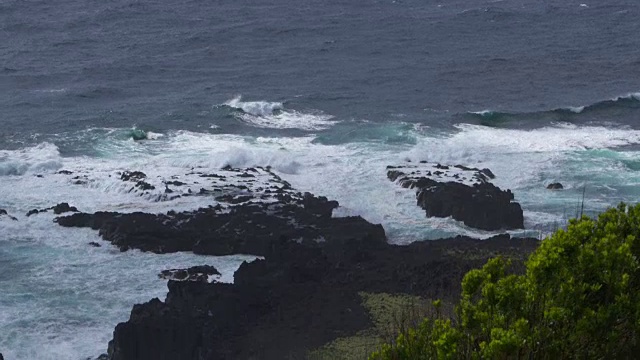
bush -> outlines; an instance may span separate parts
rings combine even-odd
[[[462,294],[453,319],[438,317],[425,319],[420,326],[399,335],[395,342],[385,345],[377,352],[371,355],[370,359],[523,359],[594,358],[607,359],[636,358],[640,351],[638,336],[640,328],[640,270],[638,256],[640,252],[640,204],[632,207],[622,204],[600,215],[597,220],[586,217],[570,221],[567,230],[560,230],[541,242],[540,246],[527,260],[525,273],[521,275],[509,274],[509,261],[499,257],[489,260],[483,268],[468,272],[462,282]]]

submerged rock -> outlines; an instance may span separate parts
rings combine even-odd
[[[6,217],[12,220],[17,221],[17,218],[13,217],[14,216],[9,215],[7,211],[3,209],[0,209],[0,218],[2,217]]]
[[[391,180],[406,188],[416,189],[417,205],[425,210],[427,217],[452,217],[470,227],[485,230],[515,229],[524,228],[523,212],[519,203],[513,201],[514,197],[510,190],[503,191],[488,181],[495,176],[489,169],[482,169],[470,168],[458,165],[452,168],[440,164],[432,165],[423,163],[419,165],[397,166],[387,166],[387,177]]]

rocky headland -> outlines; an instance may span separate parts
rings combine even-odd
[[[116,326],[105,357],[114,360],[139,359],[306,359],[312,351],[339,338],[350,337],[375,325],[362,300],[362,293],[406,294],[452,302],[459,296],[461,278],[468,270],[481,266],[491,257],[501,254],[515,259],[514,271],[518,271],[520,262],[538,245],[536,239],[518,239],[502,234],[485,240],[462,237],[432,241],[419,241],[403,246],[389,244],[383,228],[360,217],[331,217],[339,204],[324,197],[297,191],[268,168],[235,169],[228,167],[212,174],[194,172],[170,179],[150,179],[141,172],[122,172],[119,179],[132,190],[155,201],[170,201],[177,196],[210,196],[211,205],[194,211],[158,214],[101,212],[91,214],[78,212],[56,218],[58,225],[69,227],[87,227],[97,230],[102,238],[124,251],[131,249],[161,253],[187,251],[205,255],[252,254],[263,258],[242,264],[235,274],[233,284],[216,283],[217,270],[207,266],[162,271],[159,276],[168,280],[168,294],[164,301],[156,298],[133,307],[129,320]],[[501,190],[490,183],[491,171],[429,164],[388,167],[388,177],[402,186],[416,189],[418,204],[431,216],[451,216],[469,226],[487,230],[522,228],[522,210],[510,191]]]

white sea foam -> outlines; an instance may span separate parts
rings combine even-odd
[[[332,116],[320,113],[305,113],[293,110],[285,109],[283,103],[279,102],[253,101],[242,101],[240,96],[226,102],[224,105],[243,111],[236,115],[239,120],[256,127],[278,129],[299,129],[309,131],[327,129],[337,122],[332,120]]]
[[[572,112],[578,114],[583,112],[585,108],[585,106],[574,106],[572,107],[568,107],[567,109]]]
[[[568,124],[562,124],[531,130],[497,129],[484,126],[467,124],[461,124],[456,126],[460,131],[445,141],[448,145],[463,148],[481,148],[486,152],[552,152],[614,147],[640,143],[640,131],[625,129],[608,128],[597,126],[580,127]]]
[[[638,130],[560,125],[533,130],[511,130],[459,124],[456,131],[446,136],[426,136],[424,132],[415,134],[418,143],[389,145],[379,142],[366,142],[326,145],[314,142],[314,137],[282,138],[258,138],[182,131],[166,134],[156,140],[137,142],[113,139],[94,144],[101,157],[62,157],[54,145],[45,143],[31,148],[0,152],[0,169],[14,168],[0,176],[0,206],[19,219],[0,218],[0,260],[21,272],[0,274],[0,347],[7,359],[81,358],[103,353],[116,323],[126,320],[132,305],[166,293],[165,281],[155,278],[159,270],[209,263],[226,273],[227,280],[242,258],[199,257],[192,254],[154,255],[134,251],[121,253],[106,243],[99,249],[85,245],[90,241],[100,241],[95,231],[84,229],[66,229],[53,224],[53,214],[24,215],[29,210],[66,202],[88,212],[102,210],[163,212],[171,209],[186,210],[210,204],[212,199],[205,197],[189,197],[157,203],[128,191],[114,173],[125,170],[141,170],[153,179],[164,179],[196,169],[203,172],[224,167],[271,166],[296,188],[338,200],[341,206],[333,216],[360,215],[375,223],[382,223],[392,243],[404,243],[411,240],[464,234],[484,238],[493,234],[468,228],[451,219],[427,219],[416,203],[414,191],[402,188],[387,179],[385,166],[420,160],[490,169],[496,174],[495,185],[513,190],[517,201],[522,202],[529,233],[548,228],[549,223],[562,221],[562,214],[573,214],[583,187],[587,186],[588,205],[592,209],[611,205],[617,201],[637,199],[640,177],[629,163],[640,157],[639,153],[597,149],[640,144],[640,134]],[[551,180],[562,182],[568,190],[551,192],[544,187]],[[72,176],[85,173],[92,181],[85,185],[73,185]],[[55,174],[60,169],[74,171],[73,175]]]
[[[61,165],[60,155],[56,146],[49,143],[42,143],[42,144],[32,147],[15,151],[0,150],[0,176],[15,175],[34,174],[58,169]]]
[[[280,102],[254,101],[242,101],[242,97],[238,96],[226,102],[225,105],[234,108],[239,109],[248,114],[262,117],[269,116],[273,115],[276,111],[283,110],[283,104]]]
[[[640,101],[640,92],[633,92],[635,93],[630,93],[623,96],[617,97],[611,100],[618,101],[622,99],[631,99]]]
[[[106,351],[106,344],[110,340],[114,326],[119,322],[127,320],[133,304],[147,301],[154,297],[164,299],[166,292],[166,280],[159,279],[157,275],[161,270],[206,264],[215,266],[222,274],[221,281],[232,282],[232,274],[243,261],[255,258],[250,256],[210,257],[184,253],[160,255],[136,251],[122,252],[99,239],[96,232],[88,229],[72,229],[59,227],[52,223],[53,215],[47,213],[29,217],[15,213],[19,221],[0,221],[0,260],[6,272],[0,275],[0,285],[3,290],[0,297],[0,348],[6,359],[81,359],[92,358]],[[86,245],[91,241],[102,243],[102,247],[96,248]]]
[[[469,113],[483,116],[493,115],[494,111],[487,109],[485,110],[477,111],[473,111]]]

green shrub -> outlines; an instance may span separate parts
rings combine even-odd
[[[540,246],[526,262],[526,272],[521,275],[508,274],[509,261],[499,257],[489,260],[483,268],[468,272],[462,282],[462,294],[453,320],[435,317],[426,319],[416,328],[399,335],[396,341],[385,345],[377,352],[371,355],[370,359],[558,359],[562,358],[605,359],[636,358],[640,352],[640,270],[640,205],[632,207],[622,204],[600,215],[596,221],[587,217],[570,221],[567,230],[560,230],[541,242]]]

